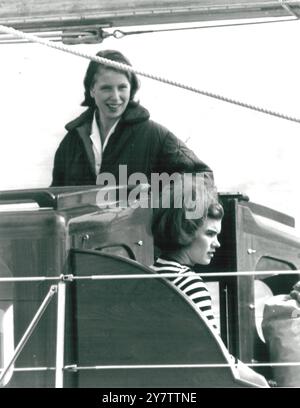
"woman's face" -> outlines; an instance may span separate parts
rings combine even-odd
[[[96,75],[94,84],[91,89],[90,92],[91,97],[94,98],[96,106],[97,106],[100,114],[101,121],[114,122],[119,119],[127,107],[130,97],[131,86],[126,75],[120,72],[109,69],[102,69]]]
[[[193,265],[197,264],[208,265],[211,261],[215,254],[216,249],[220,247],[220,244],[218,240],[218,236],[221,231],[221,220],[216,220],[211,218],[207,218],[203,224],[203,225],[198,228],[194,241],[187,247],[183,249],[185,255],[189,260],[189,264]]]

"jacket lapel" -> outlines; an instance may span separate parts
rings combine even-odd
[[[95,165],[95,160],[92,145],[92,141],[90,137],[91,129],[91,123],[89,123],[91,122],[85,123],[77,128],[78,133],[80,138],[81,138],[88,161],[88,163],[93,174],[96,176]]]
[[[122,151],[126,150],[126,148],[130,142],[131,135],[133,130],[131,126],[127,126],[121,120],[114,132],[111,136],[105,149],[103,154],[102,161],[108,161],[114,162],[117,158],[121,156]]]
[[[134,101],[130,101],[124,114],[110,138],[102,156],[102,162],[100,171],[108,165],[111,166],[116,163],[123,164],[118,162],[118,158],[122,156],[122,152],[128,150],[129,148],[130,139],[136,130],[134,125],[149,119],[149,112],[144,108]],[[96,176],[95,165],[95,161],[92,144],[92,140],[90,138],[91,131],[94,112],[94,108],[89,108],[77,118],[66,125],[66,129],[69,131],[76,129],[82,141],[87,160],[92,174]]]

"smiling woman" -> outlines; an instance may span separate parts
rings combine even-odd
[[[88,106],[88,110],[84,112],[78,118],[66,125],[68,133],[61,143],[55,155],[52,186],[79,185],[92,185],[97,183],[97,177],[102,180],[100,173],[110,173],[118,182],[119,178],[119,166],[126,166],[126,178],[135,173],[143,173],[149,180],[152,173],[197,172],[211,172],[210,168],[206,165],[174,135],[167,129],[155,122],[150,120],[150,113],[133,99],[140,84],[135,73],[122,71],[92,61],[89,65],[84,79],[85,95],[83,106]],[[127,65],[131,63],[119,51],[107,50],[99,52],[98,56]]]

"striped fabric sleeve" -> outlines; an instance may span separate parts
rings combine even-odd
[[[189,267],[176,262],[158,258],[151,268],[155,270],[158,273],[172,273],[181,275],[169,278],[168,279],[192,301],[206,318],[211,327],[216,330],[217,326],[215,320],[212,310],[212,300],[209,292],[203,280],[195,273],[191,275],[184,276],[188,273],[194,273]]]

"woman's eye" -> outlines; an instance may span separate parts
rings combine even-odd
[[[108,86],[104,86],[99,89],[102,91],[106,91],[110,89]]]

